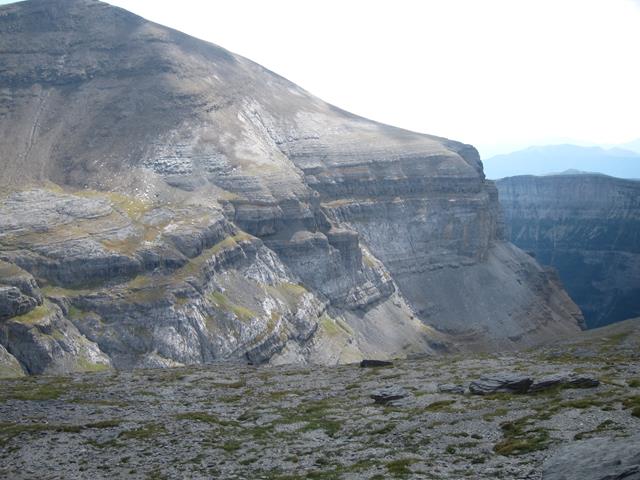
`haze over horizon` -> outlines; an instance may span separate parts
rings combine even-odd
[[[218,1],[214,4],[192,0],[109,0],[111,4],[218,45],[246,57],[291,80],[326,101],[359,115],[411,130],[447,137],[475,145],[485,158],[535,145],[566,143],[581,145],[617,145],[640,138],[635,119],[640,103],[636,85],[640,84],[640,64],[634,60],[640,39],[640,2],[629,0],[560,2],[491,0],[480,3],[469,0],[416,2],[342,2],[331,0],[312,6],[288,0],[267,3],[254,0]]]

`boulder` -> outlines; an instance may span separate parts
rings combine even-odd
[[[593,388],[599,386],[600,382],[598,379],[591,377],[583,375],[573,375],[567,379],[566,384],[567,388]]]
[[[534,381],[530,387],[528,392],[537,392],[556,387],[573,388],[593,388],[599,385],[599,380],[589,376],[570,373],[557,373]]]
[[[0,285],[0,320],[9,318],[25,314],[32,310],[37,306],[37,302],[34,298],[24,295],[17,287]]]
[[[387,405],[391,402],[402,399],[408,396],[408,392],[404,388],[400,387],[393,386],[389,386],[373,392],[370,396],[375,402],[376,404]]]
[[[360,362],[360,367],[363,368],[380,367],[391,366],[394,364],[390,361],[377,360],[369,359],[365,359]]]
[[[437,388],[440,393],[465,394],[465,387],[461,385],[449,384],[439,384]]]
[[[530,377],[521,375],[504,373],[481,377],[479,380],[472,381],[469,386],[470,393],[479,395],[485,395],[495,393],[527,393],[533,381]]]
[[[567,444],[559,447],[557,451],[546,460],[542,468],[542,480],[640,480],[640,435],[626,438],[596,438]]]

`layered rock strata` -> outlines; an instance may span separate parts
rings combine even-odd
[[[20,323],[40,305],[49,305],[117,367],[174,365],[225,360],[335,363],[427,353],[457,341],[477,349],[518,347],[562,333],[577,332],[580,314],[556,281],[527,256],[502,240],[495,185],[486,181],[474,147],[373,122],[328,105],[292,83],[240,56],[94,0],[32,0],[0,8],[0,126],[3,194],[0,203],[0,259],[33,277],[34,296],[0,278],[11,304],[2,315]],[[35,372],[8,339],[1,343],[30,372]]]
[[[572,299],[581,307],[588,327],[600,326],[640,315],[640,181],[626,180],[595,174],[579,174],[538,177],[530,176],[510,177],[497,182],[501,203],[504,208],[508,237],[515,244],[534,255],[538,262],[555,268]]]

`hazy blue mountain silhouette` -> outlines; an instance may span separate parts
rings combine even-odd
[[[584,172],[595,172],[622,178],[640,178],[640,153],[624,148],[616,147],[607,149],[600,147],[587,147],[566,144],[562,145],[534,146],[525,149],[507,154],[499,155],[483,160],[486,178],[495,179],[519,175],[545,175],[574,169]],[[633,146],[633,141],[628,146]]]

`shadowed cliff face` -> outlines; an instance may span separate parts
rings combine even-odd
[[[2,163],[0,218],[0,259],[35,286],[39,300],[20,289],[5,292],[11,299],[2,343],[12,355],[12,324],[39,326],[51,315],[67,320],[76,329],[69,338],[49,328],[52,344],[63,347],[77,337],[88,340],[116,366],[155,366],[230,360],[333,363],[429,352],[457,339],[474,348],[512,348],[578,329],[581,314],[554,279],[523,253],[502,241],[495,186],[484,179],[481,162],[474,147],[373,122],[328,105],[295,85],[256,64],[216,46],[144,20],[125,11],[94,0],[33,0],[0,8],[0,156]],[[0,276],[0,284],[16,289],[10,281]],[[51,369],[61,364],[50,354]]]
[[[540,177],[526,176],[506,178],[497,182],[510,240],[522,249],[532,252],[540,263],[555,267],[569,293],[583,311],[587,326],[596,327],[640,315],[640,182],[598,175],[582,174]]]

